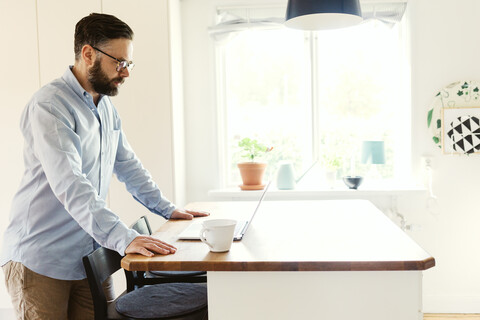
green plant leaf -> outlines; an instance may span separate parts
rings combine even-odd
[[[463,91],[459,90],[457,93],[458,96],[462,96],[464,94]]]
[[[268,152],[273,148],[268,148],[254,139],[246,138],[244,138],[238,142],[238,146],[243,149],[243,152],[241,156],[247,158],[251,161],[254,162],[256,157],[259,156],[264,153]]]
[[[441,140],[437,137],[435,136],[432,138],[435,143],[438,144],[440,141]]]
[[[440,129],[441,127],[441,119],[437,119],[437,129]]]
[[[427,119],[427,126],[430,127],[433,114],[434,109],[433,108],[428,112]]]

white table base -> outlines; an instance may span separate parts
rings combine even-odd
[[[218,320],[254,319],[263,320],[273,319],[277,320],[308,319],[339,320],[422,320],[422,271],[338,271],[320,272],[310,271],[308,272],[208,272],[208,288],[209,320]]]

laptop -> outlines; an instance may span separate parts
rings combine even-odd
[[[233,241],[239,241],[243,238],[258,210],[264,198],[271,183],[271,180],[266,186],[262,194],[252,215],[248,220],[241,220],[237,222],[234,233]],[[202,228],[202,222],[194,222],[181,232],[178,237],[182,240],[200,240],[199,234]]]

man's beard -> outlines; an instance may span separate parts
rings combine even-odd
[[[96,93],[103,94],[109,96],[114,96],[118,94],[118,88],[114,82],[118,82],[122,83],[124,82],[123,78],[119,77],[111,79],[109,79],[107,75],[102,71],[100,60],[96,60],[92,68],[88,72],[88,79],[93,89]]]

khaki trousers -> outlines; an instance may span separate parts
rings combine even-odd
[[[61,280],[55,279],[38,274],[32,271],[19,262],[10,261],[3,266],[6,286],[11,297],[17,320],[81,320],[94,319],[93,303],[87,279],[79,280]],[[111,297],[113,289],[111,280],[106,282],[103,287],[107,286],[109,291],[106,297]]]

